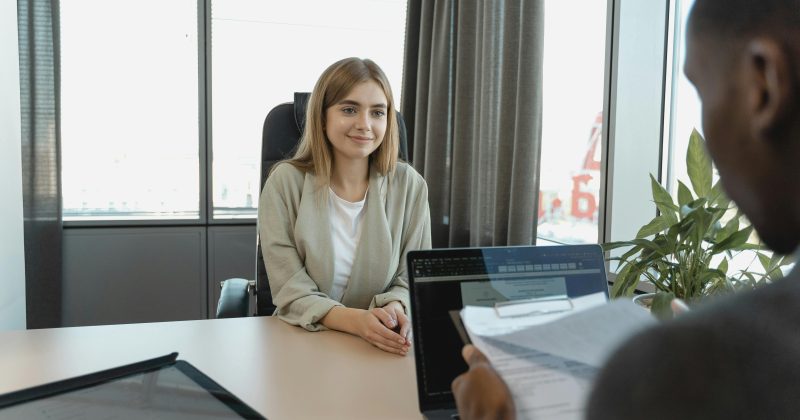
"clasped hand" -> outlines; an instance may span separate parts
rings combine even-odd
[[[359,324],[358,333],[361,337],[373,345],[384,351],[401,355],[406,355],[410,347],[409,335],[410,329],[410,323],[401,304],[395,301],[388,304],[381,308],[374,308],[368,311],[363,311]]]

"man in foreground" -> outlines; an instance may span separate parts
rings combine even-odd
[[[763,242],[778,253],[792,253],[800,241],[800,0],[696,0],[688,24],[685,73],[695,86],[703,104],[702,120],[707,146],[727,192],[754,225]],[[612,356],[597,378],[587,406],[587,419],[655,419],[800,418],[800,271],[795,270],[786,278],[757,290],[722,299],[633,337]],[[514,405],[508,390],[481,353],[469,346],[463,352],[470,369],[455,380],[452,387],[462,419],[514,417]]]

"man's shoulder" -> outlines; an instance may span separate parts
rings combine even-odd
[[[785,321],[793,321],[800,325],[800,271],[794,269],[788,276],[768,285],[750,291],[734,294],[720,299],[716,299],[707,305],[698,309],[676,323],[678,327],[684,322],[688,325],[695,324],[699,325],[734,322],[739,325],[748,324],[756,326],[765,322]]]
[[[672,321],[656,326],[636,335],[618,349],[599,373],[591,396],[588,410],[590,419],[635,418],[657,406],[666,410],[654,418],[683,418],[691,413],[709,418],[724,416],[747,417],[748,410],[766,409],[767,400],[752,404],[753,399],[767,398],[775,385],[800,394],[800,383],[795,378],[800,375],[800,361],[795,356],[800,353],[800,338],[794,338],[800,326],[800,280],[795,272],[789,277],[759,289],[722,298]],[[800,408],[799,402],[770,408],[783,413]],[[635,392],[636,398],[624,399]],[[620,397],[626,402],[618,407]]]
[[[753,290],[715,298],[707,304],[698,307],[671,322],[667,322],[642,334],[635,343],[629,343],[626,347],[646,345],[653,347],[653,351],[673,354],[672,347],[679,346],[698,349],[702,346],[712,346],[721,345],[741,349],[760,344],[751,338],[760,337],[760,340],[777,341],[783,340],[783,334],[789,331],[800,331],[800,272],[793,271],[787,277],[768,285]]]

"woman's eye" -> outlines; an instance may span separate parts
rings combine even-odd
[[[382,117],[386,115],[386,112],[382,110],[377,110],[373,111],[373,116],[378,117]]]
[[[347,107],[342,109],[342,112],[346,114],[354,114],[356,113],[356,109],[352,107]]]

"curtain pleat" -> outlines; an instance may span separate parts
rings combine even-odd
[[[58,2],[49,0],[18,0],[18,8],[22,149],[23,204],[25,255],[27,328],[48,328],[61,326],[62,276],[62,226],[60,172],[60,94],[58,23]]]
[[[542,63],[544,27],[544,0],[500,0],[494,1],[412,0],[409,5],[404,79],[403,112],[409,123],[413,165],[423,174],[429,185],[433,243],[435,247],[511,245],[535,243],[542,112]]]

